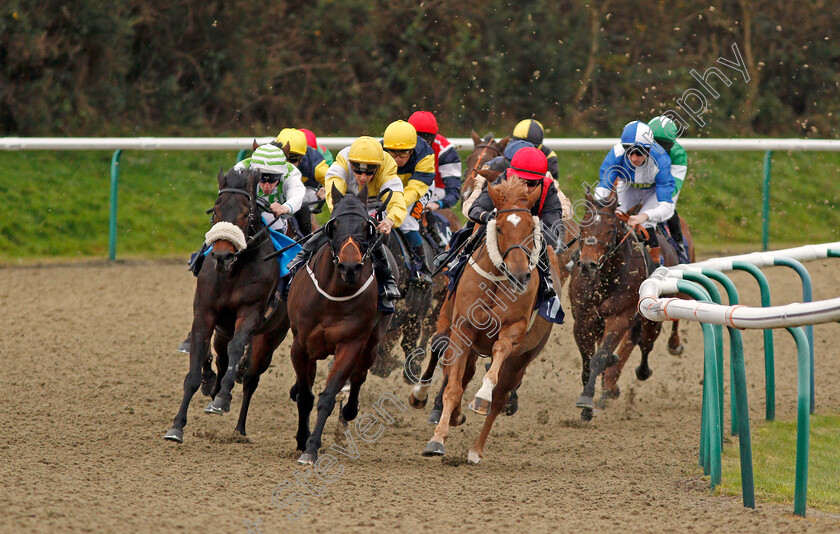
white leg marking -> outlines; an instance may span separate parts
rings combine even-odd
[[[495,386],[487,375],[485,375],[482,382],[482,386],[479,390],[475,395],[476,397],[489,402],[492,400],[492,392]]]

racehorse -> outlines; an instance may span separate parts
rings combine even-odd
[[[493,135],[488,133],[481,139],[475,131],[471,131],[471,137],[474,143],[474,148],[466,160],[466,174],[464,177],[461,192],[461,197],[462,203],[467,200],[474,190],[476,178],[481,168],[492,159],[498,156],[502,156],[507,145],[510,140],[509,136],[495,142]]]
[[[439,456],[444,454],[444,443],[449,433],[449,427],[462,424],[466,419],[461,410],[463,391],[475,372],[475,364],[479,354],[492,354],[492,363],[476,396],[491,403],[482,430],[468,454],[468,460],[476,464],[484,457],[484,445],[495,419],[504,407],[509,392],[520,384],[526,368],[546,343],[552,325],[546,321],[536,322],[535,306],[540,278],[535,276],[540,250],[543,245],[537,218],[531,216],[530,209],[539,199],[540,191],[536,190],[529,195],[527,187],[518,178],[488,187],[490,196],[498,210],[495,219],[489,223],[486,242],[473,253],[457,285],[454,295],[449,297],[439,320],[436,339],[432,344],[433,360],[443,362],[446,385],[443,395],[443,411],[433,437],[423,451],[423,456]],[[557,270],[556,258],[550,250],[553,271]],[[412,391],[412,404],[416,405],[416,397]],[[447,349],[452,356],[445,358]]]
[[[299,422],[296,437],[297,449],[304,452],[297,461],[303,464],[315,464],[321,444],[324,426],[335,405],[336,395],[349,378],[351,388],[347,402],[340,412],[345,422],[354,419],[358,413],[358,401],[360,389],[375,358],[379,341],[388,328],[392,314],[382,314],[378,309],[378,292],[370,256],[376,231],[366,209],[367,187],[359,193],[343,195],[334,186],[331,193],[334,204],[332,217],[323,230],[330,241],[303,266],[292,280],[288,298],[289,320],[294,337],[291,349],[291,358],[297,379],[289,394],[298,406]],[[316,361],[335,354],[334,363],[327,377],[327,383],[318,400],[316,425],[310,434],[309,418],[314,402],[312,387],[316,374]]]
[[[268,321],[265,316],[279,280],[279,272],[276,262],[263,262],[263,257],[274,250],[265,225],[259,215],[256,190],[259,178],[259,172],[248,170],[231,170],[225,175],[221,169],[218,175],[219,193],[211,212],[214,224],[206,236],[206,241],[213,246],[209,259],[199,272],[193,306],[194,316],[190,337],[190,368],[184,380],[184,396],[172,427],[163,438],[182,443],[189,403],[198,388],[213,398],[211,405],[217,413],[229,410],[235,372],[244,379],[243,400],[236,432],[244,436],[247,412],[251,397],[259,382],[259,376],[267,368],[272,353],[287,335],[289,325],[284,302],[276,302]],[[210,338],[215,329],[218,377],[211,369]],[[248,346],[255,365],[236,369]]]
[[[580,258],[572,271],[569,286],[570,298],[574,320],[574,334],[582,359],[582,381],[584,389],[576,405],[582,409],[581,418],[586,421],[593,417],[595,382],[599,374],[604,373],[602,404],[611,398],[617,398],[620,392],[616,382],[634,346],[639,345],[643,360],[635,370],[638,380],[647,380],[652,373],[647,359],[661,330],[661,323],[647,320],[637,312],[638,287],[656,267],[645,250],[644,245],[635,235],[635,230],[626,226],[627,215],[616,211],[617,203],[615,192],[607,199],[600,201],[593,198],[591,191],[586,191],[586,214],[580,226]],[[678,261],[677,254],[667,237],[660,235],[659,240],[661,251],[667,265],[675,265]],[[678,330],[678,321],[674,321],[668,345],[671,354],[681,354],[683,349]],[[694,249],[689,228],[681,221],[691,260],[694,261]],[[613,352],[621,345],[618,356]]]

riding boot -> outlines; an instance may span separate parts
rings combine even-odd
[[[543,302],[547,301],[557,295],[553,287],[551,272],[551,267],[547,253],[547,249],[544,246],[541,251],[539,260],[537,264],[538,271],[542,280],[540,287],[542,290],[539,301]]]
[[[306,262],[325,244],[330,240],[323,233],[319,233],[306,241],[305,241],[300,252],[286,265],[291,275],[293,275],[296,270]]]
[[[208,250],[211,247],[204,242],[198,252],[192,254],[189,262],[188,263],[188,269],[193,273],[195,277],[198,277],[200,271],[202,266]]]
[[[303,204],[300,209],[293,216],[297,223],[302,236],[308,236],[312,231],[311,216],[311,212],[309,207]]]
[[[422,285],[430,285],[432,282],[432,276],[426,264],[424,248],[422,244],[417,247],[412,247],[414,258],[413,258],[417,275],[418,282]]]
[[[678,214],[675,211],[673,216],[667,221],[667,226],[672,237],[677,246],[677,252],[679,257],[680,263],[690,263],[691,261],[685,243]]]
[[[371,250],[371,258],[373,262],[375,275],[380,286],[379,296],[381,300],[390,301],[401,298],[400,292],[388,262],[384,244],[379,243]]]

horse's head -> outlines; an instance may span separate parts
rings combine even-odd
[[[530,191],[523,181],[515,176],[497,185],[488,185],[488,192],[497,210],[496,218],[487,225],[487,251],[493,264],[506,275],[515,293],[524,293],[530,280],[531,272],[539,258],[542,243],[540,235],[540,229],[536,227],[536,220],[531,213],[531,207],[540,199],[540,188]]]
[[[366,209],[367,197],[367,188],[363,187],[359,193],[343,195],[333,186],[331,196],[335,204],[332,212],[332,216],[324,228],[325,235],[329,238],[333,259],[342,281],[350,285],[356,284],[362,271],[365,260],[369,254],[370,249],[376,236],[376,229]]]
[[[585,198],[586,214],[580,225],[580,233],[579,238],[581,271],[584,276],[591,277],[595,274],[618,245],[620,237],[621,223],[616,214],[617,204],[615,190],[605,199],[596,199],[588,188]]]
[[[259,173],[251,170],[231,170],[225,173],[221,168],[218,175],[219,194],[211,211],[213,225],[206,235],[206,242],[213,245],[212,255],[218,272],[224,273],[229,272],[239,253],[247,247],[247,238],[253,227],[259,221],[256,205],[256,190]]]
[[[495,142],[492,135],[488,133],[481,139],[476,132],[472,130],[471,135],[474,145],[473,150],[466,160],[466,173],[464,177],[461,193],[462,202],[469,198],[473,191],[475,184],[476,177],[482,166],[494,158],[503,154],[504,150],[510,140],[509,136]]]

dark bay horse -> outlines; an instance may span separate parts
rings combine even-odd
[[[535,308],[539,283],[536,264],[543,245],[535,219],[529,211],[539,198],[539,189],[530,194],[522,181],[515,179],[489,186],[489,194],[498,210],[496,217],[488,226],[486,243],[474,252],[458,283],[454,296],[448,298],[438,323],[437,335],[432,344],[433,360],[443,363],[446,385],[443,394],[443,410],[434,435],[423,451],[423,456],[439,456],[444,454],[444,445],[450,427],[462,424],[466,419],[461,409],[463,391],[474,374],[478,354],[492,354],[492,363],[484,378],[477,397],[490,402],[490,408],[481,431],[468,455],[469,462],[477,463],[484,457],[484,445],[495,419],[502,410],[511,391],[521,383],[526,368],[544,346],[551,329],[551,323],[537,319]],[[553,251],[549,251],[553,271],[558,270]]]
[[[638,344],[642,355],[641,364],[635,369],[638,380],[646,380],[653,374],[648,363],[648,357],[661,330],[661,323],[647,320],[637,310],[639,286],[656,267],[645,250],[644,243],[637,238],[633,230],[625,226],[626,215],[616,211],[618,203],[614,193],[604,201],[597,201],[588,190],[586,196],[586,214],[580,225],[580,259],[573,268],[569,284],[570,299],[574,321],[574,336],[581,354],[583,391],[576,405],[582,409],[581,418],[589,421],[593,416],[595,383],[599,374],[604,373],[604,390],[602,400],[619,397],[619,390],[616,384],[620,373],[633,348]],[[659,236],[659,242],[666,265],[676,265],[677,254],[665,236]],[[678,332],[678,322],[674,321],[668,347],[673,355],[683,351]],[[689,229],[683,223],[683,231],[692,261],[695,257]],[[619,355],[613,354],[620,345]]]
[[[243,400],[236,432],[244,436],[248,408],[251,397],[259,382],[259,376],[267,368],[272,353],[286,336],[289,326],[285,305],[282,301],[277,304],[267,322],[265,315],[279,280],[279,272],[276,262],[267,262],[262,259],[274,249],[258,210],[256,190],[259,178],[259,172],[248,170],[232,170],[225,174],[220,170],[218,177],[219,194],[212,210],[213,226],[206,236],[207,242],[213,245],[212,253],[199,272],[193,306],[194,316],[190,338],[190,367],[184,381],[184,395],[172,427],[163,438],[182,443],[189,403],[199,386],[214,399],[211,405],[221,412],[229,409],[235,374],[244,379]],[[214,344],[217,354],[218,377],[211,369],[210,336],[216,330]],[[237,366],[249,347],[254,364],[247,367]]]
[[[462,203],[467,200],[474,190],[476,179],[479,173],[478,171],[487,163],[495,157],[503,155],[505,148],[510,140],[509,136],[497,141],[493,138],[492,134],[487,134],[481,139],[475,131],[471,131],[471,137],[474,144],[473,151],[470,153],[465,161],[465,174],[462,182],[461,197]]]
[[[379,341],[389,327],[391,314],[382,314],[378,309],[378,292],[370,255],[377,233],[366,208],[367,187],[359,193],[343,195],[334,187],[330,195],[335,203],[331,219],[323,229],[330,242],[314,255],[296,274],[291,284],[288,300],[289,319],[294,338],[291,350],[291,357],[297,379],[289,394],[298,406],[299,422],[296,438],[298,450],[304,451],[297,462],[304,464],[315,464],[321,444],[324,426],[335,405],[336,396],[346,381],[350,381],[350,392],[341,414],[345,421],[353,420],[358,413],[358,402],[360,389],[375,358]],[[309,419],[314,401],[312,390],[316,374],[316,363],[331,354],[336,355],[325,386],[318,399],[316,425],[310,434]]]

